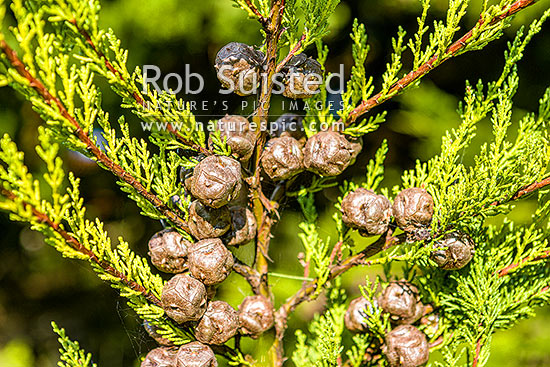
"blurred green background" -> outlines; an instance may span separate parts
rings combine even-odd
[[[49,325],[53,319],[92,354],[100,367],[136,366],[138,358],[154,346],[133,313],[109,286],[99,281],[86,264],[62,259],[57,252],[43,243],[41,236],[18,224],[10,222],[5,214],[0,214],[0,366],[12,367],[55,366],[57,359],[57,341]],[[200,96],[181,96],[187,100],[215,100],[219,86],[212,66],[216,51],[231,40],[259,45],[261,41],[258,25],[232,6],[230,0],[141,0],[103,0],[102,26],[113,28],[129,52],[130,66],[157,64],[165,74],[172,72],[183,74],[185,63],[205,77],[207,88]],[[366,137],[364,150],[354,167],[347,171],[344,178],[362,179],[365,166],[383,139],[388,139],[390,148],[384,186],[390,187],[398,183],[402,171],[413,167],[416,159],[425,160],[438,153],[442,134],[459,123],[456,109],[464,89],[465,81],[492,80],[500,73],[503,63],[503,51],[520,24],[527,24],[550,6],[550,0],[544,0],[519,15],[505,36],[482,51],[460,57],[432,72],[418,88],[382,107],[389,110],[388,121],[376,132]],[[369,1],[343,1],[333,18],[331,34],[325,39],[331,50],[327,69],[335,72],[342,62],[348,74],[351,67],[351,45],[348,34],[354,17],[366,24],[371,48],[367,66],[368,73],[378,78],[383,71],[397,26],[401,24],[410,34],[414,33],[419,6],[417,0],[373,0]],[[66,167],[82,178],[82,189],[90,217],[98,217],[105,222],[112,237],[123,235],[137,253],[145,255],[148,238],[162,227],[159,223],[140,216],[137,208],[118,189],[112,176],[69,152],[64,152]],[[550,366],[550,308],[540,310],[537,318],[522,322],[510,331],[495,334],[490,366]],[[536,111],[540,97],[550,82],[550,33],[548,26],[533,41],[519,67],[521,86],[516,99],[516,120],[525,111]],[[7,87],[0,90],[0,133],[9,133],[27,154],[27,162],[32,171],[39,172],[41,168],[33,149],[36,142],[36,128],[41,122],[29,105]],[[290,202],[276,229],[271,252],[276,273],[298,275],[303,272],[295,258],[301,249],[296,225],[301,219],[294,202]],[[323,309],[321,300],[300,307],[291,319],[286,348],[289,353],[293,350],[294,328],[304,328],[315,312]],[[219,289],[218,296],[236,307],[250,289],[238,276],[232,275]],[[321,215],[321,233],[333,235],[334,227],[330,219],[338,190],[330,190],[317,196]],[[136,124],[133,134],[142,135],[137,119],[119,107],[119,100],[108,88],[104,88],[104,108],[116,116],[123,114]],[[279,303],[299,289],[301,282],[272,276],[271,281]],[[357,285],[376,270],[357,269],[344,276],[344,284],[352,298],[358,294]],[[528,222],[535,203],[523,202],[510,214],[517,222]],[[470,159],[478,144],[490,137],[491,127],[486,121],[480,126],[475,144],[465,158]],[[463,20],[463,29],[469,29],[475,22],[481,1],[474,0],[471,7],[472,13]],[[444,17],[447,1],[433,0],[431,19]],[[250,246],[241,250],[239,256],[247,260],[251,259]],[[229,97],[232,107],[238,106],[241,98]],[[274,101],[274,113],[281,113],[279,100]],[[210,107],[201,114],[217,114],[218,110]],[[267,336],[259,345],[268,346]]]

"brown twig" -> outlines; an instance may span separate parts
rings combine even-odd
[[[245,0],[246,3],[249,8],[254,14],[258,19],[261,25],[265,27],[268,21],[259,11],[255,5],[250,1],[252,0]]]
[[[283,68],[298,51],[302,46],[303,41],[305,40],[306,36],[307,35],[303,34],[300,39],[295,46],[283,60],[277,65],[276,69],[276,73],[279,73]]]
[[[370,98],[361,102],[351,113],[345,122],[348,125],[354,122],[360,117],[365,114],[373,108],[378,106],[400,93],[407,87],[428,73],[433,69],[449,59],[455,56],[467,46],[469,41],[474,35],[475,30],[480,26],[486,22],[481,18],[474,28],[473,28],[450,46],[445,53],[435,55],[422,65],[409,73],[404,77],[394,84],[392,88],[385,94],[381,92]],[[493,24],[497,23],[531,5],[537,0],[516,0],[507,10],[491,19],[488,23]]]
[[[53,96],[40,80],[31,75],[16,53],[4,40],[0,40],[0,48],[16,71],[29,82],[29,84],[42,98],[48,104],[56,107],[64,118],[74,126],[74,134],[80,141],[84,143],[89,153],[94,156],[98,163],[102,165],[109,170],[122,181],[132,187],[170,221],[183,230],[188,231],[186,222],[177,213],[173,211],[155,195],[147,190],[143,185],[119,165],[112,161],[92,140],[72,115],[68,111],[63,104],[57,97]]]
[[[63,238],[63,239],[70,247],[89,258],[89,261],[99,266],[108,274],[116,278],[120,279],[120,281],[131,289],[142,294],[148,301],[159,307],[163,307],[161,301],[153,294],[149,292],[146,288],[134,281],[129,280],[126,276],[106,262],[98,258],[92,251],[85,247],[74,237],[62,228],[60,224],[55,222],[48,216],[27,202],[18,200],[16,194],[4,188],[0,189],[0,194],[9,200],[15,202],[20,201],[23,206],[27,209],[30,209],[37,223],[45,224]]]
[[[550,251],[545,251],[544,253],[540,255],[533,258],[528,257],[520,260],[519,262],[511,264],[502,269],[498,271],[498,276],[501,277],[505,276],[509,274],[514,270],[518,268],[524,264],[528,262],[533,262],[545,259],[550,257]]]
[[[472,367],[477,367],[478,365],[479,360],[481,352],[482,344],[482,342],[481,337],[480,337],[477,342],[474,359],[472,365]]]
[[[78,26],[76,19],[73,19],[68,22],[72,24],[85,41],[91,48],[95,52],[98,57],[102,59],[107,69],[113,74],[118,77],[120,81],[126,85],[129,84],[120,71],[116,69],[103,52],[97,48],[88,32]],[[167,130],[176,136],[177,139],[183,144],[191,149],[206,155],[212,155],[211,151],[183,137],[178,131],[173,128],[172,124],[167,124]],[[139,91],[136,89],[131,92],[132,96],[137,103],[144,108],[146,107],[146,103],[143,97]]]
[[[260,289],[261,281],[261,277],[259,273],[253,268],[241,262],[237,259],[235,259],[233,267],[233,271],[242,276],[250,285],[255,295],[261,294]]]

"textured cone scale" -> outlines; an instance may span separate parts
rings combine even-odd
[[[368,331],[368,327],[365,320],[366,316],[365,309],[372,309],[373,306],[370,301],[369,301],[363,297],[359,297],[351,301],[351,302],[345,315],[345,327],[349,330],[353,332],[364,332]]]
[[[402,191],[395,198],[393,206],[393,214],[399,227],[406,232],[413,232],[418,229],[428,227],[431,223],[434,212],[434,202],[432,197],[426,190],[419,188],[410,188]]]
[[[318,93],[319,88],[322,83],[322,66],[315,60],[303,54],[299,54],[292,57],[282,70],[285,74],[285,88],[283,94],[286,97],[294,99],[304,98],[308,98]]]
[[[238,161],[232,158],[224,156],[213,156],[208,157],[203,160],[194,168],[193,175],[186,180],[186,186],[193,196],[206,205],[214,208],[218,208],[227,204],[239,195],[242,185],[241,165]]]
[[[181,273],[187,269],[186,259],[188,252],[188,247],[192,244],[174,229],[166,229],[157,233],[150,239],[148,244],[151,261],[154,266],[161,271],[169,273]]]
[[[176,362],[175,367],[219,367],[215,356],[211,348],[199,342],[193,342],[180,347],[175,358]]]
[[[261,163],[262,167],[268,176],[273,180],[281,180],[290,178],[303,171],[304,167],[304,158],[301,146],[297,140],[288,136],[283,136],[283,137],[271,139],[266,146],[264,151],[262,154]]]
[[[379,299],[379,305],[383,310],[391,315],[391,320],[400,324],[412,324],[421,318],[424,311],[424,306],[420,301],[417,287],[406,281],[391,282],[384,290]]]
[[[337,132],[329,131],[320,132],[308,139],[304,149],[304,163],[306,168],[311,171],[319,174],[323,176],[339,176],[350,164],[352,159],[353,151],[351,144],[344,136]]]
[[[466,233],[456,231],[446,235],[442,240],[436,242],[434,246],[438,249],[431,254],[431,259],[441,268],[447,270],[457,270],[466,266],[472,259],[475,253],[475,245],[472,239]]]
[[[305,131],[303,125],[303,121],[304,117],[299,115],[290,113],[286,113],[279,117],[276,121],[271,123],[270,130],[271,136],[274,138],[284,136],[289,136],[298,140],[306,137]]]
[[[242,334],[257,337],[273,327],[274,322],[273,305],[268,299],[263,296],[251,296],[245,298],[241,305],[239,307],[239,314],[240,330]]]
[[[150,351],[145,358],[141,364],[141,367],[174,367],[176,364],[176,356],[178,351],[176,348],[160,347]]]
[[[249,121],[244,117],[236,115],[226,115],[225,117],[219,120],[216,126],[217,129],[220,133],[221,139],[226,138],[227,143],[230,148],[233,155],[242,162],[247,162],[251,157],[254,150],[256,139],[256,133],[251,129]],[[209,138],[209,145],[212,150],[213,147],[212,138]]]
[[[206,312],[197,326],[195,330],[195,335],[198,341],[206,344],[221,345],[223,344],[236,335],[239,325],[239,318],[237,312],[228,303],[221,301],[215,301],[210,303]]]
[[[421,366],[428,362],[429,358],[429,347],[427,339],[425,335],[415,327],[410,325],[401,325],[387,334],[383,351],[391,367],[414,367]]]
[[[186,274],[178,274],[167,282],[163,289],[161,299],[166,315],[175,321],[180,324],[191,321],[198,321],[203,315],[206,310],[207,304],[207,299],[206,290],[204,284],[197,280]]]
[[[245,44],[236,42],[231,42],[220,50],[216,57],[215,65],[219,80],[225,88],[231,89],[236,93],[242,96],[254,94],[261,79],[260,76],[261,66],[265,58],[264,54]],[[219,76],[223,74],[223,79]]]
[[[381,235],[387,231],[391,218],[392,211],[390,201],[382,195],[376,195],[373,191],[362,188],[358,189],[350,193],[343,199],[341,207],[343,221],[348,227],[358,229],[363,236]]]
[[[257,225],[256,220],[252,211],[245,207],[230,207],[231,219],[231,230],[228,234],[226,239],[229,246],[236,246],[245,244],[251,241],[255,238],[257,230]]]
[[[196,238],[200,240],[210,238],[214,238],[219,237],[228,232],[231,226],[231,216],[228,208],[224,206],[220,208],[212,208],[203,204],[199,201],[194,201],[189,208],[189,219],[188,223],[191,234]]]
[[[214,285],[223,282],[231,272],[234,262],[232,253],[228,250],[220,239],[215,238],[200,241],[192,245],[189,250],[188,260],[190,273],[195,278],[199,280],[205,285]]]
[[[158,329],[159,328],[145,320],[143,325],[145,330],[146,330],[150,337],[154,339],[159,345],[164,346],[172,346],[175,344],[158,333]]]

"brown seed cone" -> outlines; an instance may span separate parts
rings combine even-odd
[[[387,231],[391,218],[392,211],[390,201],[382,195],[376,195],[373,191],[362,188],[361,188],[347,194],[341,203],[342,220],[348,227],[358,229],[363,236],[381,235]]]
[[[242,185],[241,164],[236,160],[229,157],[212,155],[201,161],[194,169],[192,177],[188,178],[185,183],[187,188],[193,196],[206,205],[214,208],[218,208],[227,204],[239,195]]]
[[[156,233],[149,241],[148,245],[149,249],[148,253],[154,266],[161,271],[168,273],[180,273],[186,270],[187,268],[186,258],[188,253],[188,247],[192,244],[174,229],[168,228]]]
[[[211,348],[205,345],[198,342],[193,342],[180,347],[175,358],[176,362],[175,367],[219,367],[214,353]]]
[[[260,73],[262,64],[265,58],[264,54],[245,44],[236,42],[231,42],[220,50],[216,57],[215,65],[217,72],[218,79],[225,88],[232,89],[237,94],[242,96],[254,94],[261,79]]]
[[[141,364],[141,367],[175,367],[176,357],[178,350],[175,348],[164,347],[160,347],[154,349],[149,352]]]
[[[307,140],[304,150],[304,164],[307,169],[323,176],[338,176],[350,165],[353,152],[351,144],[342,134],[331,131],[324,131],[316,134]]]
[[[198,341],[206,344],[221,345],[225,343],[230,339],[236,335],[239,325],[239,317],[237,313],[228,303],[221,301],[215,301],[210,303],[205,314],[195,329],[195,335]]]
[[[456,231],[446,235],[442,240],[435,242],[434,247],[438,249],[431,254],[431,259],[441,268],[447,270],[457,270],[466,266],[472,259],[475,253],[475,245],[470,236],[463,232]]]
[[[227,249],[221,240],[217,238],[202,240],[192,245],[189,250],[188,261],[190,272],[192,276],[200,281],[205,285],[215,285],[224,281],[231,272],[234,261],[232,253]]]
[[[303,164],[304,158],[300,144],[296,139],[288,136],[283,136],[283,137],[271,139],[266,145],[263,153],[262,154],[261,163],[262,167],[268,176],[273,180],[281,180],[290,178],[303,171],[304,167]]]
[[[220,136],[227,139],[227,143],[231,150],[233,156],[234,156],[243,163],[249,161],[254,151],[256,139],[256,133],[251,128],[249,121],[244,117],[236,115],[227,115],[218,121],[216,127],[220,132]],[[212,150],[213,146],[212,139],[209,137],[209,146]]]
[[[158,332],[159,328],[156,326],[152,324],[147,321],[144,321],[143,326],[144,328],[151,338],[155,340],[159,345],[164,346],[174,346],[174,343],[169,340],[160,334]]]
[[[226,244],[230,246],[235,246],[242,245],[254,240],[257,232],[257,226],[256,219],[252,211],[245,207],[234,206],[230,208],[231,218],[231,230],[226,237]]]
[[[206,310],[207,302],[206,290],[204,284],[197,280],[186,274],[178,274],[167,282],[163,289],[161,299],[166,315],[175,321],[180,324],[192,321],[197,321],[202,317]]]
[[[395,198],[393,206],[393,214],[399,227],[406,232],[413,232],[418,229],[428,227],[431,223],[434,212],[434,202],[432,197],[426,190],[419,188],[409,188],[400,192]]]
[[[373,307],[370,301],[369,301],[363,297],[359,297],[351,301],[351,302],[345,315],[345,327],[349,330],[353,332],[363,333],[368,331],[368,327],[365,321],[366,315],[366,309],[372,309]]]
[[[421,318],[424,311],[424,306],[420,300],[418,288],[412,284],[404,280],[395,282],[391,282],[384,290],[378,301],[379,305],[383,310],[391,315],[390,319],[396,323],[401,324],[410,324],[414,323]]]
[[[309,58],[304,54],[300,54],[292,57],[283,69],[285,76],[285,89],[283,93],[284,96],[293,99],[308,98],[318,93],[319,88],[322,83],[322,66],[316,60]]]
[[[259,336],[274,326],[274,316],[272,303],[265,296],[250,296],[245,298],[239,307],[240,332],[245,335],[249,335],[255,338]]]
[[[415,327],[410,325],[403,325],[396,328],[386,335],[385,343],[383,351],[391,367],[415,367],[420,366],[428,362],[429,358],[429,347],[427,339],[425,335]]]
[[[228,232],[231,226],[231,216],[229,210],[226,206],[219,208],[212,208],[201,203],[200,201],[196,200],[189,206],[189,219],[188,223],[189,229],[192,235],[199,240],[219,237]]]

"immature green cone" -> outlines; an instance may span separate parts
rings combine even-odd
[[[189,229],[192,235],[199,240],[219,237],[228,232],[231,226],[231,216],[228,208],[224,206],[220,208],[212,208],[203,204],[197,200],[192,203],[189,208],[189,219],[188,223]]]
[[[442,240],[438,241],[433,246],[438,249],[431,254],[431,259],[441,268],[447,270],[457,270],[463,268],[472,260],[475,253],[475,245],[470,236],[463,232],[456,231],[446,235]]]
[[[228,250],[220,239],[216,238],[212,238],[200,241],[190,246],[188,258],[189,269],[192,276],[200,281],[205,285],[215,285],[224,281],[231,272],[234,262],[232,253]]]
[[[207,304],[207,296],[204,284],[197,280],[186,274],[178,274],[168,281],[163,288],[161,299],[164,311],[168,317],[180,324],[192,321],[196,321],[200,320],[206,310]]]
[[[199,342],[194,342],[181,346],[178,351],[175,359],[176,363],[173,367],[219,367],[214,353],[211,348]]]
[[[236,115],[227,115],[219,120],[216,125],[216,129],[220,132],[221,139],[226,139],[227,144],[231,149],[231,154],[243,163],[249,161],[254,151],[256,140],[256,132],[252,130],[249,121],[244,117]],[[211,149],[214,147],[211,136],[209,139],[209,145]]]
[[[428,362],[429,358],[429,345],[425,334],[412,325],[401,325],[386,335],[383,351],[391,367],[414,367],[421,366]]]
[[[176,357],[178,350],[172,347],[160,347],[154,349],[149,352],[141,364],[141,367],[174,367],[176,364]]]
[[[412,324],[422,317],[424,310],[424,306],[420,300],[419,292],[417,287],[406,281],[403,280],[395,282],[391,282],[384,290],[378,301],[378,303],[383,310],[391,315],[390,318],[393,322],[400,324]]]
[[[304,157],[301,146],[297,140],[289,136],[283,136],[283,137],[271,139],[266,145],[264,152],[262,153],[261,164],[266,174],[273,180],[282,180],[290,178],[303,171],[304,167]]]
[[[306,169],[322,176],[338,176],[350,165],[354,152],[351,144],[341,133],[331,131],[320,132],[309,138],[304,148],[304,162]]]
[[[361,188],[347,194],[343,200],[341,205],[342,219],[345,224],[351,228],[358,229],[363,236],[381,235],[387,231],[390,223],[392,211],[390,201],[382,195],[376,195],[373,191],[362,188]]]
[[[193,196],[204,204],[213,208],[220,208],[239,196],[242,184],[241,164],[236,160],[230,157],[213,155],[207,157],[203,160],[194,168],[192,176],[185,181],[186,186]]]
[[[168,228],[157,233],[150,239],[148,244],[151,261],[154,266],[161,271],[168,273],[181,273],[187,269],[187,264],[186,259],[188,252],[188,247],[192,244],[174,229]]]
[[[243,96],[255,94],[261,78],[260,74],[265,57],[263,53],[246,44],[235,42],[231,42],[222,48],[218,53],[216,57],[215,64],[218,78],[224,87],[231,90],[237,94]]]
[[[195,329],[195,335],[198,341],[206,344],[217,345],[222,345],[235,336],[239,327],[239,318],[237,312],[228,303],[221,301],[215,301],[210,303],[205,314]]]

